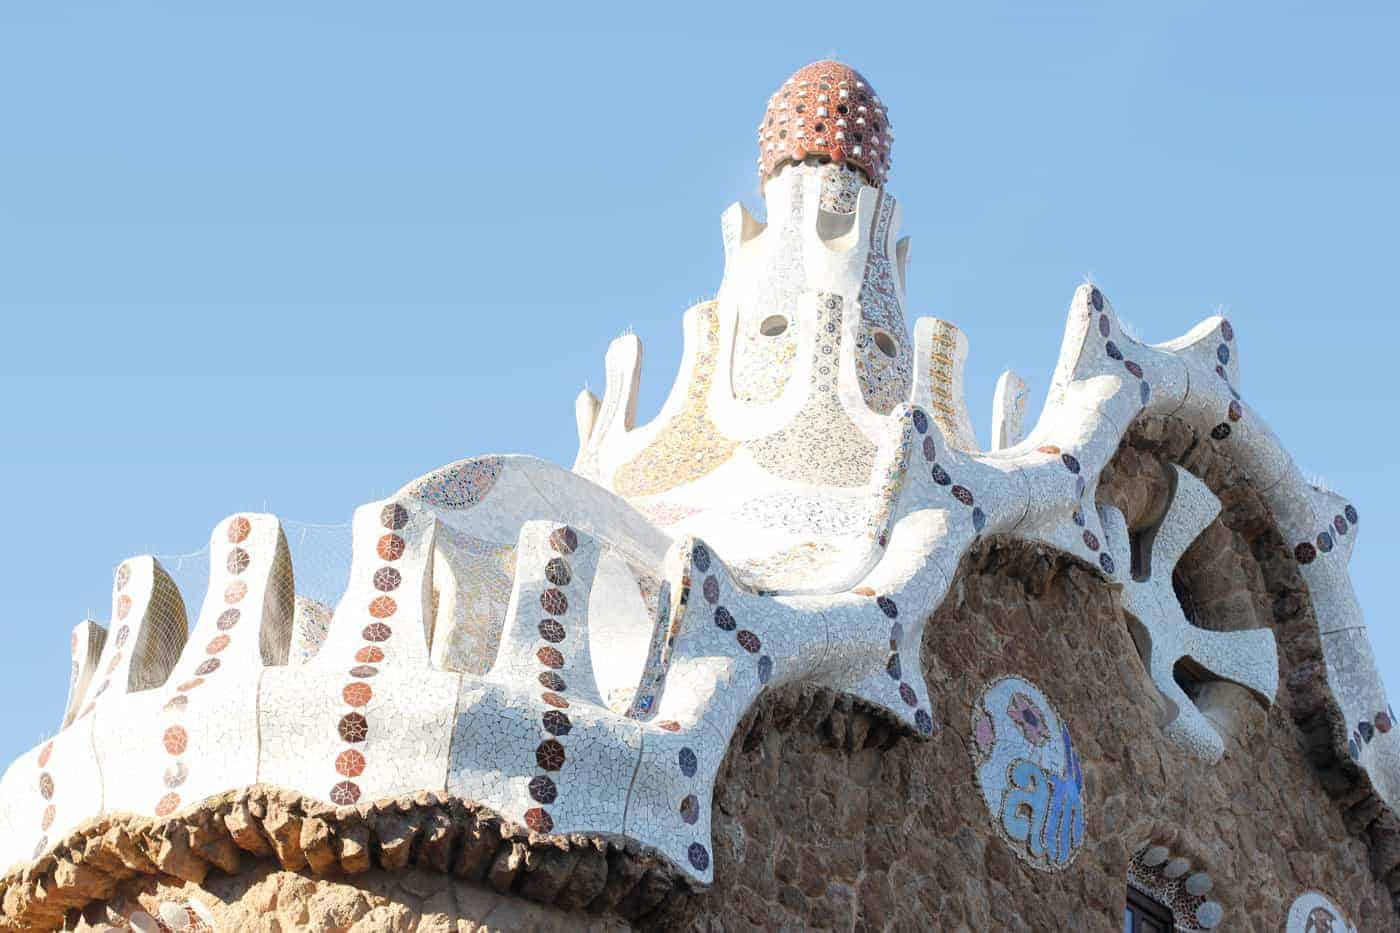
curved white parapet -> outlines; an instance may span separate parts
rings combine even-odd
[[[71,695],[61,732],[11,765],[0,784],[0,864],[27,863],[86,820],[117,811],[165,819],[221,792],[256,783],[278,785],[341,807],[427,790],[468,798],[537,833],[621,836],[661,852],[698,884],[713,880],[710,811],[716,772],[741,719],[766,688],[801,682],[847,692],[921,737],[938,730],[936,700],[919,667],[923,625],[947,594],[966,550],[993,533],[1041,543],[1085,562],[1121,592],[1162,705],[1164,733],[1185,752],[1215,761],[1224,743],[1171,676],[1181,657],[1270,701],[1277,689],[1277,656],[1270,632],[1208,633],[1188,624],[1170,591],[1171,568],[1220,507],[1202,483],[1180,469],[1166,517],[1133,549],[1121,514],[1095,505],[1099,477],[1139,415],[1176,415],[1247,472],[1287,539],[1311,593],[1335,702],[1352,727],[1345,750],[1388,804],[1397,799],[1398,741],[1345,567],[1360,519],[1350,502],[1309,486],[1263,422],[1239,397],[1238,345],[1228,321],[1212,318],[1178,341],[1149,347],[1126,335],[1099,289],[1081,286],[1071,302],[1062,353],[1039,422],[1024,436],[1015,421],[1016,382],[1003,378],[992,451],[974,451],[955,376],[964,350],[955,333],[946,412],[931,412],[934,386],[918,373],[886,411],[890,384],[864,382],[857,354],[865,329],[902,327],[902,277],[885,268],[898,214],[880,192],[801,165],[769,181],[790,213],[763,230],[737,214],[726,216],[727,274],[719,299],[688,312],[686,363],[677,389],[652,425],[633,426],[641,342],[627,336],[610,348],[608,389],[600,406],[585,396],[577,411],[582,444],[576,473],[524,456],[487,456],[451,463],[356,511],[350,580],[333,614],[297,595],[280,523],[273,515],[236,514],[213,529],[209,590],[187,643],[181,596],[154,558],[132,558],[119,567],[108,629],[86,622],[76,630]],[[794,365],[781,386],[736,397],[734,350],[762,295],[789,295]],[[1013,816],[1002,828],[1037,868],[1065,865],[1080,842],[1083,801],[1076,783],[1071,808],[1054,811],[1057,850],[1040,850],[1047,835]],[[1020,685],[988,707],[989,729],[1006,738],[1015,693],[1041,704],[1033,685]],[[1077,771],[1067,732],[1046,771],[1068,793]],[[929,323],[915,353],[901,333],[911,359],[924,359],[936,341]],[[988,806],[1001,806],[1011,790],[986,778]]]

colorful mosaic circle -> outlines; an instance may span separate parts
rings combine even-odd
[[[1084,782],[1079,760],[1066,724],[1037,686],[1019,677],[1006,676],[985,686],[973,708],[971,753],[978,783],[994,828],[1018,857],[1036,869],[1055,871],[1069,866],[1083,845],[1085,821]]]

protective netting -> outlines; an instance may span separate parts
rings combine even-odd
[[[351,566],[352,540],[351,522],[323,523],[283,520],[281,524],[291,559],[291,574],[278,576],[294,588],[296,610],[288,661],[293,664],[302,662],[314,655],[324,637],[330,614],[346,587]],[[184,605],[177,610],[191,626],[198,617],[210,578],[210,549],[207,543],[200,549],[155,555],[157,562],[178,589]]]

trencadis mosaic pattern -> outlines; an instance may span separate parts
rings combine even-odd
[[[1349,919],[1346,913],[1321,891],[1310,890],[1299,896],[1290,907],[1285,926],[1285,933],[1358,933],[1358,929]]]
[[[1196,869],[1189,858],[1173,854],[1165,845],[1148,845],[1138,851],[1129,864],[1127,883],[1171,910],[1178,933],[1202,933],[1220,928],[1225,915],[1223,906],[1211,896],[1216,883],[1210,874]]]
[[[1056,870],[1065,868],[1074,860],[1084,840],[1085,806],[1082,770],[1069,728],[1036,685],[1017,677],[1007,677],[986,686],[974,707],[971,730],[973,757],[978,783],[996,829],[1017,855],[1037,868]]]
[[[85,821],[119,810],[153,818],[177,817],[211,795],[252,783],[276,785],[343,807],[424,791],[468,799],[538,833],[619,836],[660,852],[697,885],[714,878],[710,815],[716,772],[742,718],[766,689],[801,682],[841,691],[882,712],[917,741],[941,735],[940,705],[918,663],[924,624],[949,591],[964,553],[985,535],[1010,535],[1079,559],[1114,586],[1162,656],[1191,655],[1214,672],[1271,697],[1277,659],[1268,633],[1197,633],[1167,600],[1171,567],[1217,506],[1185,472],[1137,579],[1121,515],[1096,506],[1098,477],[1139,415],[1175,415],[1247,473],[1285,535],[1312,598],[1334,702],[1352,728],[1344,748],[1387,803],[1400,795],[1400,745],[1346,568],[1361,520],[1354,504],[1311,486],[1240,392],[1240,338],[1228,321],[1212,317],[1176,341],[1148,346],[1125,333],[1107,296],[1090,284],[1073,292],[1057,368],[1036,424],[1024,426],[1025,384],[1009,374],[998,388],[991,451],[977,450],[960,383],[965,340],[952,324],[922,319],[907,333],[902,290],[908,244],[895,244],[900,211],[884,186],[888,135],[883,111],[861,78],[823,64],[775,99],[773,140],[764,139],[767,225],[736,204],[722,215],[725,271],[717,296],[686,314],[686,351],[676,389],[651,424],[634,423],[641,372],[641,341],[626,334],[608,347],[604,398],[583,393],[574,407],[581,447],[573,471],[524,456],[482,456],[448,464],[355,511],[350,576],[333,612],[299,597],[277,517],[234,514],[211,534],[209,591],[188,641],[183,597],[153,557],[131,557],[117,568],[110,621],[75,630],[69,700],[60,732],[11,764],[0,783],[0,866],[27,864]],[[991,821],[1020,858],[1044,871],[1071,865],[1084,841],[1086,802],[1074,731],[1041,688],[1011,675],[987,686],[975,705],[973,762]],[[1157,670],[1154,688],[1177,707],[1167,730],[1185,752],[1213,758],[1212,732]],[[828,120],[833,109],[847,121],[843,160]],[[899,365],[873,376],[870,346]],[[831,145],[788,146],[795,128]],[[748,354],[776,362],[773,376],[743,362]]]

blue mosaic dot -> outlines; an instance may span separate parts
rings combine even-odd
[[[1077,526],[1084,527],[1086,524],[1086,520],[1082,510],[1076,509],[1072,515],[1072,519]]]
[[[933,724],[932,719],[929,713],[922,709],[918,709],[915,714],[915,719],[917,727],[922,734],[927,735],[931,734],[933,730]]]
[[[980,533],[985,526],[986,522],[985,512],[979,507],[974,507],[972,514],[972,518],[974,529]]]
[[[885,596],[877,597],[877,604],[881,610],[887,617],[892,619],[898,617],[898,608],[895,602],[890,598]]]
[[[698,761],[696,754],[690,747],[684,747],[679,751],[678,760],[679,767],[684,776],[689,777],[693,777],[697,771]]]
[[[1328,532],[1324,531],[1317,536],[1317,546],[1320,551],[1324,553],[1329,553],[1332,549],[1334,544],[1332,536]]]
[[[1220,344],[1217,349],[1217,356],[1221,364],[1228,364],[1230,360],[1230,351],[1228,346],[1224,344]]]
[[[691,865],[698,871],[704,871],[708,868],[710,861],[710,857],[708,851],[705,846],[699,843],[692,843],[688,850],[688,859]]]
[[[1344,511],[1347,521],[1353,524],[1357,524],[1359,520],[1359,515],[1355,507],[1349,504],[1345,507]]]
[[[697,542],[692,551],[692,559],[697,569],[703,573],[708,571],[711,562],[708,550],[704,544]]]
[[[1151,388],[1148,382],[1144,381],[1140,383],[1140,391],[1141,401],[1144,406],[1148,403],[1151,396]]]
[[[1114,342],[1110,340],[1105,344],[1105,351],[1110,358],[1117,361],[1123,359],[1123,355],[1121,351]]]
[[[902,679],[902,671],[900,657],[897,652],[890,655],[887,665],[886,670],[889,676],[894,680],[898,682]]]
[[[716,626],[725,631],[733,631],[736,627],[736,621],[730,612],[723,606],[718,606],[714,613],[714,622]]]
[[[1374,727],[1371,722],[1362,720],[1359,724],[1357,728],[1361,736],[1365,743],[1369,744],[1374,737],[1375,732]]]
[[[920,434],[924,434],[928,428],[928,419],[926,414],[920,409],[915,408],[913,412],[912,418],[914,426]]]
[[[937,484],[945,486],[951,484],[951,476],[938,464],[936,463],[932,466],[931,473],[933,479]]]
[[[895,621],[891,628],[890,637],[892,642],[899,643],[903,638],[903,628],[901,623]]]
[[[773,663],[771,657],[764,655],[758,660],[758,676],[760,683],[767,684],[772,677]]]

